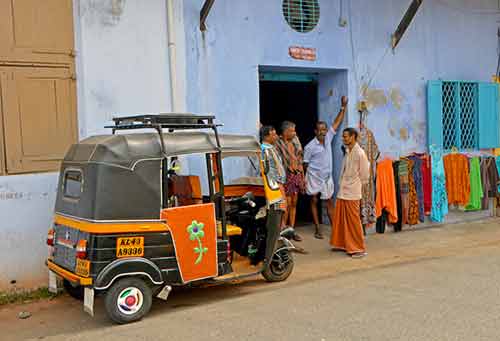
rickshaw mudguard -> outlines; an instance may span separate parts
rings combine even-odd
[[[117,259],[109,264],[100,272],[95,281],[94,285],[94,289],[99,290],[104,290],[110,287],[114,282],[116,280],[123,277],[134,276],[143,276],[149,278],[152,284],[156,285],[160,285],[164,283],[161,271],[156,264],[149,260],[144,258],[127,258],[123,259]]]

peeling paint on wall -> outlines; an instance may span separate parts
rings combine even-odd
[[[407,128],[401,128],[399,132],[399,139],[404,140],[402,141],[407,141],[409,138],[409,132]]]
[[[387,105],[388,99],[383,89],[370,88],[367,84],[363,84],[361,88],[361,93],[363,98],[366,103],[368,110],[371,110],[378,107],[382,107]]]
[[[401,92],[399,88],[392,88],[391,90],[390,88],[389,96],[391,100],[392,104],[397,110],[401,110],[403,98],[401,94]]]
[[[80,15],[85,21],[88,25],[92,25],[97,24],[104,26],[114,26],[118,25],[124,12],[126,0],[89,0],[85,1],[80,1]]]
[[[408,146],[419,145],[425,145],[426,127],[425,123],[420,120],[424,118],[417,118],[415,107],[416,103],[418,97],[414,96],[410,101],[399,87],[392,87],[386,90],[380,87],[369,88],[365,83],[362,88],[362,93],[372,117],[387,117],[387,124],[384,128],[378,125],[378,130],[383,129],[387,130],[391,139],[401,142],[400,146],[393,150],[405,150]]]

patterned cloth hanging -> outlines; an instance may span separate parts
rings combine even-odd
[[[408,164],[409,186],[409,207],[408,224],[412,226],[419,224],[419,204],[417,194],[415,181],[414,176],[414,169],[415,163],[411,160],[407,160]]]
[[[362,197],[360,205],[361,221],[364,226],[372,226],[377,220],[375,212],[375,182],[377,162],[380,155],[379,149],[372,131],[364,127],[360,132],[358,139],[358,143],[365,152],[370,163],[370,175],[368,183],[363,185],[362,190]]]
[[[481,159],[481,179],[483,187],[484,196],[482,202],[482,209],[485,210],[489,209],[490,199],[496,197],[498,192],[497,184],[499,180],[499,173],[496,166],[494,157],[486,157]]]
[[[422,168],[423,160],[417,155],[413,155],[408,158],[414,162],[413,171],[413,175],[415,187],[418,203],[418,219],[421,223],[425,221],[424,200],[424,194],[423,179]]]
[[[442,153],[441,149],[435,145],[431,145],[430,147],[432,182],[432,197],[431,220],[435,222],[443,222],[445,217],[448,213],[448,200],[446,188],[446,182],[444,165]]]

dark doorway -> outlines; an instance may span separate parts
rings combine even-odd
[[[315,123],[318,119],[318,83],[315,81],[264,81],[260,81],[260,122],[264,125],[273,125],[280,134],[280,124],[286,120],[296,123],[296,130],[303,147],[314,138],[314,127]],[[309,198],[305,195],[299,197],[297,212],[297,224],[303,224],[312,222],[312,218],[309,207]]]

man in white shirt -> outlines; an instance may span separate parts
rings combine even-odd
[[[311,198],[311,208],[313,219],[315,226],[315,237],[318,239],[324,239],[319,223],[318,206],[318,196],[327,202],[328,215],[333,229],[333,219],[334,205],[332,197],[334,192],[334,187],[332,169],[332,149],[331,145],[337,130],[344,118],[348,100],[344,95],[341,100],[341,109],[337,116],[329,128],[325,122],[317,122],[315,131],[316,137],[306,145],[304,152],[304,161],[306,168],[306,192]]]

